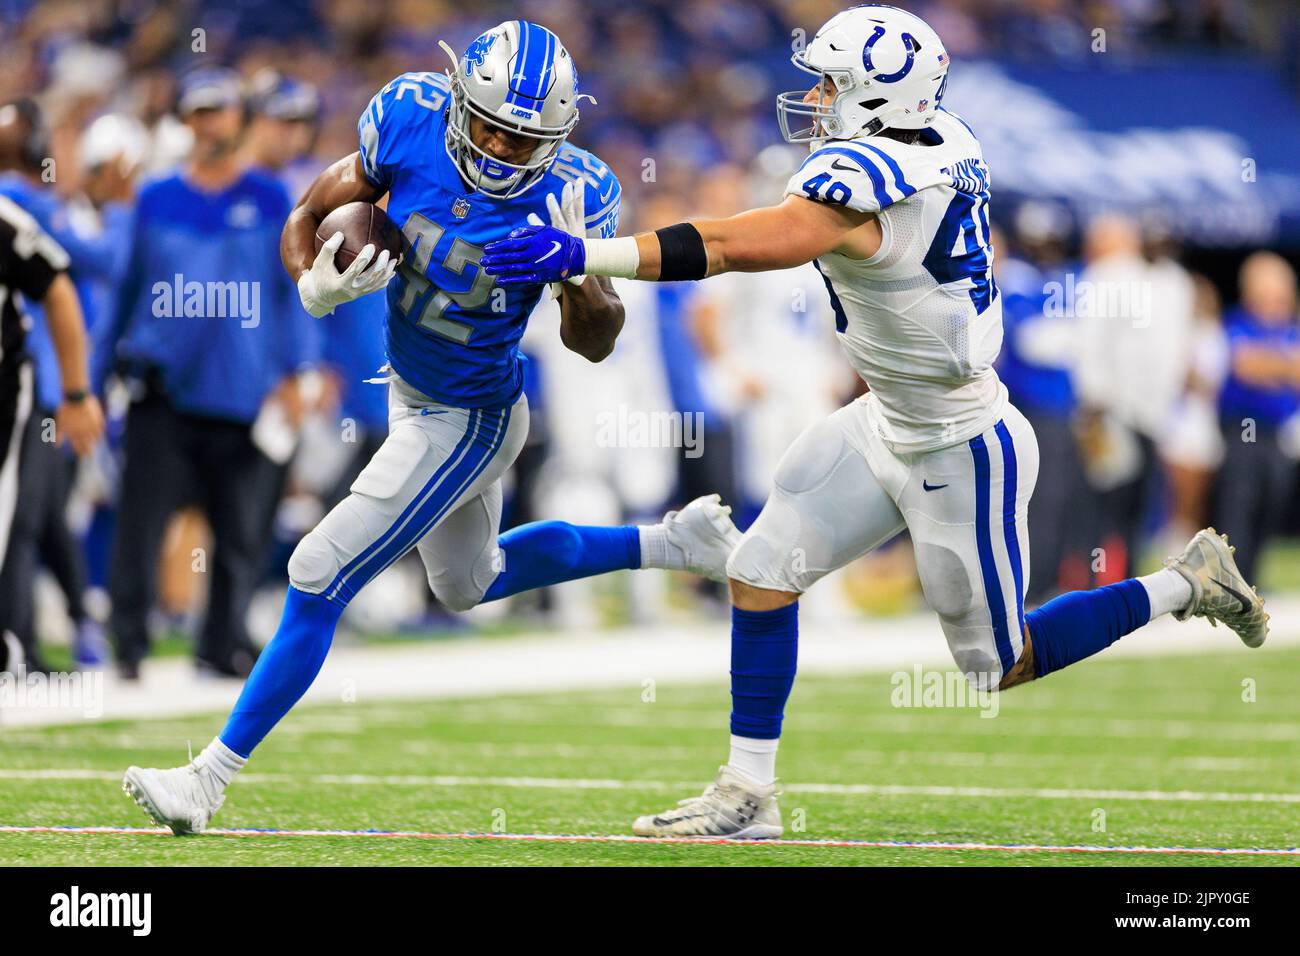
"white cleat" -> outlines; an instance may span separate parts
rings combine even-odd
[[[1188,606],[1174,615],[1179,621],[1194,616],[1206,617],[1214,625],[1221,621],[1234,631],[1249,648],[1261,646],[1268,633],[1268,615],[1264,610],[1264,601],[1240,573],[1232,556],[1235,549],[1228,545],[1226,535],[1219,535],[1212,527],[1198,531],[1180,557],[1166,559],[1165,566],[1176,571],[1190,583],[1194,596]]]
[[[701,796],[679,801],[677,808],[659,814],[639,817],[633,824],[633,834],[645,837],[716,837],[734,839],[774,839],[782,836],[783,828],[777,798],[779,791],[776,784],[759,785],[727,765],[722,765],[713,783],[709,785]]]
[[[178,836],[201,833],[224,802],[223,788],[197,757],[191,764],[171,769],[147,769],[134,766],[127,769],[121,788],[157,823],[167,826]]]
[[[662,522],[669,542],[682,552],[686,570],[718,582],[727,582],[726,563],[742,536],[730,518],[731,506],[722,505],[718,493],[696,498],[679,511],[668,511]]]

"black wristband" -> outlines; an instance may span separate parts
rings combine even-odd
[[[88,390],[80,389],[68,390],[64,392],[63,397],[65,401],[72,404],[76,404],[85,401],[89,396]]]
[[[698,230],[690,223],[680,223],[655,231],[660,243],[661,261],[659,281],[699,280],[707,277],[708,259],[704,242]]]

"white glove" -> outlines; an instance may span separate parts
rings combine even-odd
[[[342,274],[335,268],[334,257],[344,240],[343,232],[337,232],[322,245],[311,268],[299,277],[297,285],[303,307],[312,315],[318,318],[333,312],[337,306],[384,288],[393,277],[400,259],[391,260],[387,250],[381,251],[376,259],[374,244],[367,244]]]
[[[580,238],[586,238],[585,215],[585,182],[580,180],[575,182],[568,182],[563,188],[558,202],[554,194],[547,195],[546,200],[551,220],[551,226]],[[584,274],[570,277],[564,281],[580,286],[588,276]],[[529,213],[528,222],[533,225],[545,225],[535,213]],[[560,293],[560,283],[553,283],[551,287],[552,298],[558,298]]]

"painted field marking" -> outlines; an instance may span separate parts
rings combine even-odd
[[[351,830],[231,828],[207,830],[205,836],[236,837],[326,837],[443,840],[491,840],[509,842],[764,846],[771,847],[791,846],[836,848],[845,847],[889,849],[1015,852],[1094,853],[1244,856],[1300,856],[1300,848],[1242,848],[1005,844],[970,842],[942,842],[787,839],[762,841],[698,837],[674,837],[650,838],[625,835],[593,835]],[[128,827],[0,826],[0,835],[9,833],[91,835],[133,835],[170,836],[170,831],[162,828]]]
[[[1046,799],[1100,799],[1157,802],[1203,802],[1300,804],[1300,793],[1262,792],[1136,790],[1076,788],[981,787],[961,786],[817,783],[783,783],[784,792],[832,795],[881,796],[922,796],[991,799],[1023,798]],[[442,775],[295,774],[245,773],[238,776],[239,783],[252,784],[363,786],[469,787],[643,791],[690,791],[702,789],[701,781],[626,780],[592,778],[510,777]],[[0,769],[0,780],[89,780],[120,781],[121,772],[74,768],[33,768],[29,769]]]

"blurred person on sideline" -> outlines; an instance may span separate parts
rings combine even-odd
[[[142,122],[126,113],[111,113],[96,117],[82,132],[77,144],[78,188],[67,204],[68,220],[73,232],[83,241],[92,242],[104,251],[106,267],[77,278],[79,292],[88,314],[99,317],[91,331],[93,355],[95,338],[110,324],[102,318],[111,314],[129,253],[135,189],[149,159],[152,141]],[[125,388],[116,388],[105,396],[106,440],[76,473],[66,516],[67,522],[81,537],[79,556],[85,569],[85,601],[90,614],[88,625],[96,639],[96,658],[106,659],[108,650],[101,623],[108,618],[107,574],[113,522],[118,495],[119,455],[127,401]],[[49,567],[54,564],[44,549],[42,558]]]
[[[736,398],[755,398],[756,383],[740,383],[739,397],[720,377],[722,355],[728,345],[719,333],[717,314],[700,295],[698,288],[685,283],[670,283],[655,287],[660,347],[674,410],[704,438],[701,446],[689,455],[684,453],[678,458],[678,504],[715,491],[725,502],[737,501],[735,430]],[[706,170],[696,184],[695,205],[703,204],[724,216],[744,208],[744,170],[726,163]],[[674,202],[657,201],[645,205],[646,218],[672,222],[690,207],[678,199]],[[701,579],[700,590],[720,591],[716,583]]]
[[[244,143],[244,152],[249,163],[277,174],[291,198],[300,196],[319,172],[320,163],[313,157],[312,152],[319,134],[321,115],[320,95],[315,86],[271,68],[266,68],[257,72],[250,81],[249,101],[250,119]]]
[[[1215,478],[1224,457],[1224,440],[1220,429],[1218,408],[1219,394],[1228,373],[1229,355],[1228,342],[1223,326],[1221,301],[1215,287],[1205,276],[1193,275],[1194,313],[1190,367],[1182,396],[1176,406],[1168,430],[1159,443],[1159,453],[1170,481],[1171,513],[1165,536],[1170,541],[1181,540],[1208,522],[1210,514],[1210,500]]]
[[[301,194],[321,169],[310,153],[319,133],[320,99],[316,88],[270,67],[258,71],[250,81],[247,100],[249,118],[242,145],[243,157],[250,167],[262,170],[280,181],[291,201]],[[290,478],[290,468],[298,446],[304,415],[327,404],[332,405],[337,390],[327,387],[319,374],[309,373],[287,382],[265,405],[255,425],[255,442],[258,434],[274,433],[274,442],[257,442],[267,456],[266,479],[268,483],[263,493],[263,538],[267,543],[268,556],[277,549],[276,535],[277,515]],[[372,307],[365,314],[382,349],[381,314]],[[287,550],[274,575],[282,580],[288,556]],[[322,328],[322,348],[334,337]],[[279,542],[291,549],[293,542]]]
[[[1079,402],[1078,424],[1086,473],[1100,499],[1099,539],[1092,546],[1103,548],[1104,565],[1097,569],[1100,583],[1120,580],[1136,572],[1143,542],[1144,524],[1162,480],[1155,444],[1165,432],[1183,389],[1189,363],[1192,326],[1192,285],[1186,273],[1163,262],[1154,265],[1145,254],[1141,230],[1135,221],[1119,214],[1106,214],[1089,222],[1084,239],[1085,268],[1074,290],[1072,306],[1078,325],[1079,354],[1072,378]]]
[[[155,600],[158,558],[167,521],[176,509],[197,503],[209,518],[215,545],[194,570],[211,571],[208,601],[195,652],[201,674],[245,677],[256,656],[245,621],[263,550],[267,458],[258,447],[256,421],[272,395],[292,409],[300,371],[318,358],[317,328],[302,308],[278,261],[279,232],[291,205],[281,183],[263,171],[247,168],[239,152],[246,111],[237,74],[222,68],[200,68],[183,79],[177,110],[193,133],[193,148],[185,166],[142,187],[129,243],[131,257],[109,328],[96,344],[95,379],[100,383],[114,363],[130,383],[132,400],[127,419],[121,493],[110,577],[111,626],[122,677],[134,680],[149,649],[148,616]]]
[[[674,495],[680,464],[701,439],[701,432],[684,418],[682,437],[693,447],[674,447],[664,439],[676,439],[676,429],[660,427],[674,410],[658,328],[663,319],[655,289],[621,281],[614,286],[629,313],[638,319],[621,330],[616,351],[596,365],[567,349],[554,333],[559,318],[557,305],[543,297],[526,329],[521,345],[529,357],[524,389],[540,396],[546,457],[542,462],[528,460],[533,453],[526,445],[509,474],[511,506],[559,520],[595,525],[648,520],[668,506]],[[547,589],[546,600],[555,623],[571,628],[596,626],[600,621],[599,593],[608,584],[594,577],[561,582]],[[669,571],[651,570],[626,576],[629,617],[641,624],[663,618]],[[530,591],[473,611],[487,616],[528,605]],[[530,404],[530,438],[536,423]],[[703,449],[713,436],[703,433]]]
[[[1285,515],[1295,483],[1295,464],[1282,445],[1284,428],[1300,410],[1300,331],[1297,327],[1297,277],[1289,262],[1272,252],[1256,252],[1244,262],[1239,275],[1240,305],[1225,316],[1224,325],[1229,351],[1229,370],[1218,400],[1224,443],[1224,458],[1216,494],[1217,526],[1232,528],[1239,566],[1246,575],[1254,576],[1262,550]]]
[[[75,288],[67,275],[68,255],[28,212],[8,198],[0,195],[0,564],[6,563],[15,514],[25,509],[25,502],[20,503],[20,483],[27,422],[32,413],[35,395],[33,368],[24,347],[29,318],[24,312],[27,301],[41,304],[56,350],[65,391],[53,418],[53,439],[69,443],[78,455],[88,455],[102,435],[103,419],[99,404],[89,390],[85,328]],[[0,671],[19,673],[44,667],[40,661],[27,661],[24,646],[12,632],[13,610],[6,600],[0,600]],[[0,130],[9,120],[0,109]]]
[[[14,516],[7,559],[0,577],[0,602],[7,608],[8,627],[23,647],[31,669],[43,667],[37,644],[34,586],[37,568],[43,561],[63,591],[73,630],[73,660],[80,666],[95,666],[104,662],[107,652],[100,623],[87,613],[85,605],[86,576],[84,555],[68,524],[67,506],[77,473],[77,460],[51,439],[49,425],[54,421],[65,394],[58,351],[40,302],[27,305],[32,322],[26,344],[35,376],[35,407],[27,420],[18,491],[24,506]],[[119,279],[126,249],[120,230],[103,230],[85,214],[84,205],[65,203],[53,188],[48,134],[41,109],[33,100],[17,100],[0,109],[0,193],[24,208],[68,255],[68,275],[73,280],[87,333],[93,335],[101,302],[96,293]],[[104,216],[117,227],[128,218],[130,159],[115,172],[86,180],[86,185],[103,185]]]
[[[1014,216],[1017,255],[998,229],[993,229],[994,274],[1003,296],[1004,344],[996,366],[1015,404],[1031,423],[1040,445],[1040,482],[1029,505],[1031,573],[1025,603],[1038,605],[1061,591],[1089,586],[1088,564],[1083,556],[1091,546],[1086,539],[1087,516],[1097,505],[1085,477],[1073,426],[1078,404],[1070,374],[1077,342],[1076,316],[1069,310],[1055,307],[1055,295],[1062,291],[1071,267],[1067,260],[1065,244],[1071,224],[1062,209],[1042,203],[1024,203]]]

